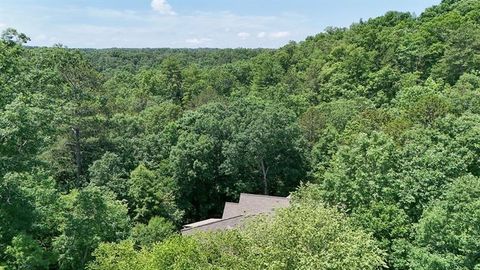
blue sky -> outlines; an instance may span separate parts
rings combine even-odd
[[[414,12],[419,15],[427,7],[438,4],[441,0],[0,0],[0,28],[13,27],[31,37],[30,45],[50,46],[59,42],[69,47],[92,48],[126,47],[130,48],[149,47],[170,47],[181,48],[212,47],[225,48],[230,47],[263,47],[274,48],[284,45],[290,40],[300,41],[311,35],[321,32],[328,26],[348,26],[353,22],[381,15],[390,10]]]

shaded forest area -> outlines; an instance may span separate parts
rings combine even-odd
[[[77,50],[56,46],[49,48],[26,48],[28,37],[12,29],[6,30],[0,42],[0,269],[312,269],[443,269],[480,270],[480,0],[445,0],[417,17],[409,13],[389,12],[383,16],[354,24],[348,28],[333,28],[299,43],[292,42],[277,50],[220,49],[135,49]],[[182,224],[220,215],[224,201],[236,201],[241,192],[286,196],[293,192],[292,207],[279,211],[275,217],[260,217],[241,230],[182,237],[177,234]]]

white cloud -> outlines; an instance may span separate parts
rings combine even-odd
[[[163,47],[186,48],[208,47],[227,48],[245,47],[250,48],[264,47],[269,48],[277,48],[284,45],[287,40],[280,38],[272,38],[269,34],[296,28],[287,39],[300,40],[310,33],[302,27],[299,17],[283,14],[276,16],[240,15],[228,11],[218,12],[200,12],[182,13],[175,16],[159,16],[158,13],[146,10],[108,9],[93,7],[65,6],[50,7],[26,6],[24,10],[3,10],[0,4],[0,22],[5,23],[22,31],[32,38],[31,46],[50,46],[56,43],[60,43],[73,48],[77,47],[82,48],[88,47],[103,48],[117,47],[136,48],[154,48]],[[263,38],[257,38],[260,32],[265,33]],[[44,16],[34,16],[38,14],[49,14]],[[58,20],[66,23],[58,24]]]
[[[282,39],[290,36],[291,34],[291,33],[286,31],[272,32],[262,32],[264,31],[257,33],[257,38],[262,39],[266,38],[267,37],[270,39]]]
[[[242,39],[246,39],[250,37],[251,35],[250,33],[244,32],[239,32],[237,35],[238,37]]]
[[[87,7],[85,10],[88,16],[105,19],[107,18],[112,19],[134,20],[141,20],[142,18],[141,14],[132,10],[122,10],[110,9],[106,9]]]
[[[167,0],[152,0],[151,5],[152,9],[162,14],[167,15],[176,15],[176,14],[173,9],[168,3]]]
[[[0,29],[6,28],[7,25],[4,23],[0,22]]]
[[[40,41],[47,41],[48,39],[48,37],[44,34],[40,34],[38,35],[34,37],[33,36],[33,40]]]
[[[289,37],[291,35],[290,32],[282,31],[280,32],[273,32],[269,34],[269,37],[276,39],[279,39]]]
[[[186,39],[185,42],[191,44],[198,45],[206,43],[210,41],[212,41],[212,39],[208,38],[193,38],[189,39]]]

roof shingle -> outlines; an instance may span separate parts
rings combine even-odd
[[[190,224],[185,225],[182,234],[185,235],[192,234],[199,231],[207,231],[231,229],[240,226],[244,221],[246,217],[261,214],[273,214],[276,209],[288,207],[290,203],[290,198],[242,193],[240,196],[239,203],[226,202],[225,205],[223,215],[221,219],[210,219]]]

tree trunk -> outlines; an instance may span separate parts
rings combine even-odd
[[[264,195],[268,195],[268,178],[267,180],[268,170],[269,168],[265,166],[265,163],[263,159],[260,162],[260,167],[262,174],[262,179],[263,185],[264,191],[263,189]]]
[[[71,129],[73,130],[72,131],[74,136],[74,152],[76,167],[76,176],[77,184],[80,184],[81,178],[81,168],[82,162],[81,151],[80,136],[80,132],[79,128],[75,127]]]

